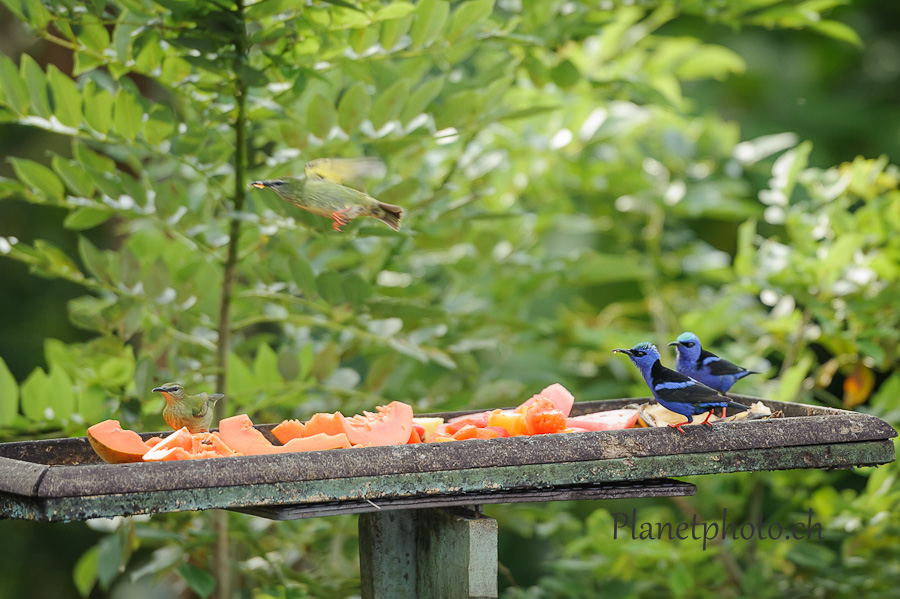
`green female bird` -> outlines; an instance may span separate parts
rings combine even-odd
[[[272,189],[283,199],[306,211],[333,219],[332,227],[337,231],[356,217],[367,216],[380,220],[396,231],[400,229],[403,211],[401,207],[382,202],[360,191],[341,185],[344,180],[369,176],[374,177],[383,176],[385,169],[383,162],[375,158],[337,159],[322,158],[310,162],[305,165],[305,178],[286,177],[252,182],[252,187]]]
[[[186,426],[191,433],[204,432],[209,430],[214,414],[214,407],[217,401],[223,398],[222,394],[208,394],[204,392],[196,395],[186,395],[183,386],[178,383],[171,382],[151,390],[155,392],[161,392],[166,401],[166,406],[163,412],[163,417],[167,424],[176,431]]]

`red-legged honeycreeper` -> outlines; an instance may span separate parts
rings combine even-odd
[[[693,422],[693,416],[708,412],[706,419],[701,424],[713,425],[707,421],[715,407],[732,407],[741,411],[749,409],[747,407],[722,397],[713,389],[685,375],[662,366],[658,349],[654,344],[644,342],[636,345],[631,349],[614,349],[613,353],[625,353],[641,373],[653,396],[664,408],[688,418],[685,422],[667,425],[684,434],[682,426]]]
[[[399,230],[403,212],[401,207],[381,202],[365,193],[342,185],[343,180],[383,176],[385,171],[384,162],[374,158],[322,158],[307,163],[305,167],[305,177],[287,177],[251,182],[252,187],[272,189],[283,199],[306,211],[333,219],[332,227],[337,231],[356,217],[369,216],[380,220],[395,230]]]
[[[677,347],[676,370],[714,389],[724,395],[737,381],[751,374],[758,373],[736,365],[702,348],[698,337],[690,332],[684,332],[673,342],[668,345]]]
[[[181,384],[172,382],[152,389],[153,392],[161,392],[166,401],[166,406],[163,412],[164,419],[169,426],[175,430],[187,427],[191,433],[203,432],[208,431],[212,421],[216,402],[225,396],[221,394],[208,394],[204,392],[196,395],[186,395],[184,388]]]

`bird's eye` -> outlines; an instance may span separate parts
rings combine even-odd
[[[634,351],[633,354],[638,357],[643,357],[645,354],[645,352],[640,350],[636,350],[638,351]]]
[[[688,348],[692,348],[694,346],[694,342],[686,342],[685,341],[684,346]]]

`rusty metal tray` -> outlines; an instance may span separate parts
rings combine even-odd
[[[214,508],[234,509],[276,518],[293,518],[392,509],[500,502],[693,494],[693,485],[663,480],[669,477],[726,472],[804,468],[845,468],[893,462],[895,429],[874,416],[823,407],[763,400],[773,411],[781,410],[786,417],[687,428],[685,436],[666,428],[645,428],[405,446],[357,448],[316,452],[155,463],[105,464],[99,460],[84,437],[0,444],[0,517],[53,521]],[[647,398],[576,403],[571,414],[576,415],[647,402]],[[735,394],[732,399],[747,405],[760,399]]]

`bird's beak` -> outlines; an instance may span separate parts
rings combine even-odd
[[[152,392],[158,392],[167,393],[171,391],[172,390],[171,388],[163,387],[158,387],[153,389],[152,388]]]
[[[263,188],[270,187],[270,183],[267,181],[255,181],[250,184],[253,187],[262,189]]]
[[[667,344],[670,346],[676,345],[680,345],[680,342],[676,341],[674,341]]]
[[[611,350],[614,353],[623,353],[629,355],[631,355],[631,350],[627,349],[624,349],[619,348]]]

